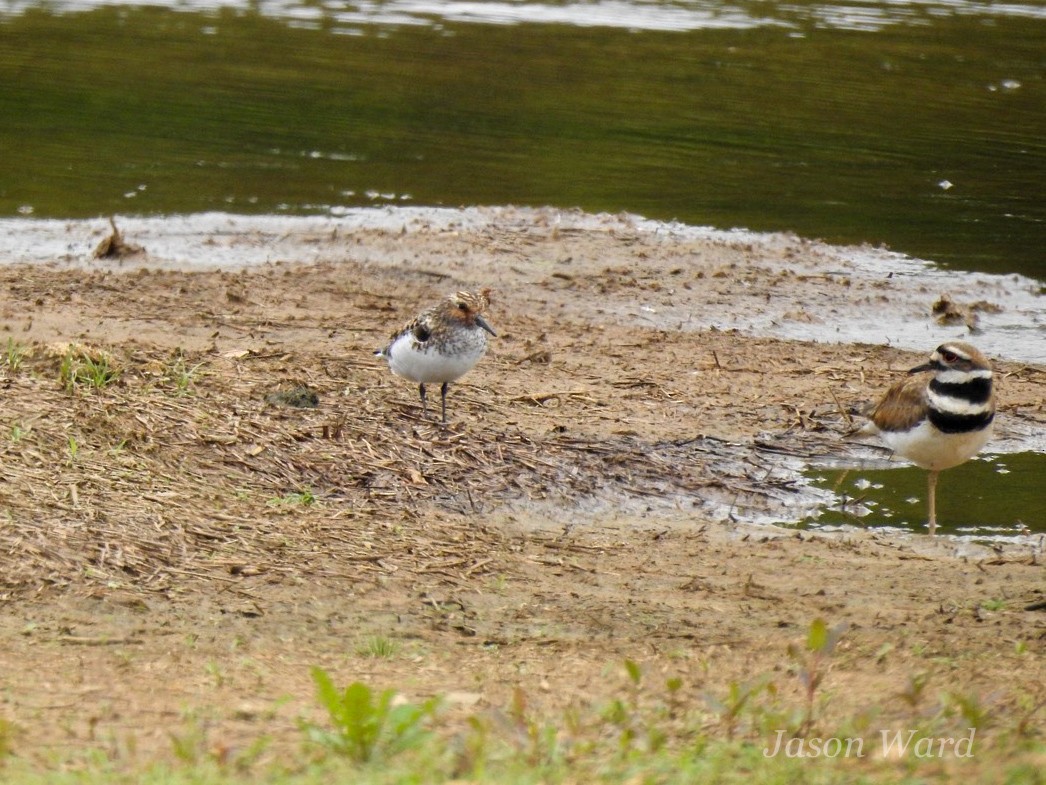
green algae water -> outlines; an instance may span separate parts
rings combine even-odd
[[[1046,10],[1032,3],[993,6],[963,2],[822,4],[818,3],[424,3],[177,3],[144,6],[84,3],[0,3],[0,216],[57,217],[201,212],[314,214],[373,204],[445,205],[526,204],[628,212],[700,225],[789,231],[834,242],[878,244],[962,269],[1046,275]]]
[[[937,488],[938,533],[974,536],[981,539],[1046,533],[1046,453],[1025,452],[982,457],[941,473]],[[881,528],[902,529],[918,533],[926,532],[927,471],[899,462],[896,468],[813,469],[806,473],[815,486],[832,492],[836,500],[800,525],[805,527],[824,528],[847,525],[870,529]]]

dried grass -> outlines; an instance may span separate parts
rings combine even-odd
[[[748,494],[789,493],[788,488],[765,480],[766,472],[739,449],[702,439],[655,445],[629,435],[596,441],[561,433],[533,434],[479,413],[494,400],[467,405],[471,393],[463,387],[455,399],[456,422],[446,429],[422,418],[403,387],[374,387],[375,368],[322,357],[171,355],[151,349],[109,350],[121,372],[118,380],[104,389],[64,388],[59,379],[60,350],[37,345],[6,378],[0,450],[3,472],[0,530],[0,592],[8,594],[48,590],[160,592],[173,597],[198,580],[234,586],[245,576],[267,576],[272,580],[372,580],[372,573],[409,569],[432,572],[452,563],[464,575],[496,569],[496,549],[467,547],[469,542],[499,539],[481,525],[484,513],[505,502],[562,501],[565,519],[571,507],[585,501],[617,505],[714,500],[733,504]],[[290,384],[305,386],[319,395],[319,408],[301,409],[271,404],[271,393]],[[191,386],[177,386],[171,368],[195,368]],[[295,494],[306,490],[317,500],[312,504],[295,504]],[[448,510],[433,530],[432,508]],[[536,404],[549,394],[541,392],[516,405]]]

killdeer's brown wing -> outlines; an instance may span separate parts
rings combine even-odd
[[[927,388],[930,377],[926,374],[920,374],[899,381],[890,387],[871,413],[871,420],[880,431],[905,431],[914,428],[928,413]]]

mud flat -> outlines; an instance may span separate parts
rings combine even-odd
[[[0,325],[7,335],[2,414],[2,624],[3,716],[18,727],[17,750],[28,756],[134,742],[139,754],[170,754],[170,731],[190,707],[216,743],[241,746],[262,735],[286,738],[313,705],[308,666],[323,665],[340,681],[363,678],[412,693],[468,695],[468,705],[503,706],[517,685],[547,710],[604,696],[608,666],[630,656],[650,672],[680,675],[695,702],[713,672],[718,684],[779,668],[813,617],[851,624],[833,679],[840,711],[873,705],[899,713],[899,687],[917,671],[933,685],[988,696],[999,713],[1044,696],[1043,635],[1043,537],[1029,536],[998,550],[955,539],[850,531],[827,536],[768,526],[826,498],[804,484],[798,472],[811,460],[847,459],[851,448],[838,440],[856,410],[944,338],[968,336],[996,358],[1000,390],[1000,447],[1010,451],[1041,450],[1046,414],[1041,284],[1030,279],[953,273],[877,249],[840,249],[790,236],[729,232],[554,210],[372,210],[321,218],[206,216],[117,219],[126,254],[98,260],[92,254],[111,230],[107,222],[7,221],[0,228]],[[459,287],[494,286],[490,320],[500,333],[484,362],[451,391],[447,430],[419,416],[414,386],[392,377],[371,353],[415,309]],[[402,655],[375,661],[356,650],[372,634],[398,641]],[[959,320],[942,326],[930,311],[947,294]]]

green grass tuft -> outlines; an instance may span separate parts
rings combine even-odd
[[[59,369],[59,380],[66,391],[71,393],[81,388],[102,389],[117,381],[120,375],[119,370],[112,366],[108,357],[104,354],[93,355],[81,349],[70,348],[63,357]]]
[[[342,691],[337,690],[327,673],[319,668],[313,668],[312,673],[320,701],[327,710],[333,729],[328,729],[307,723],[303,725],[307,738],[324,749],[359,763],[387,760],[401,753],[424,745],[432,736],[426,725],[438,709],[439,699],[433,699],[417,705],[396,700],[396,691],[389,689],[379,692],[360,682],[354,682]]]

